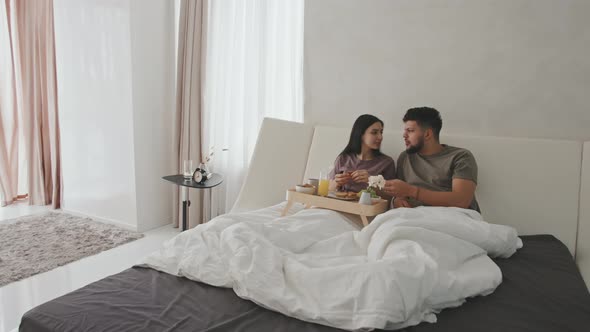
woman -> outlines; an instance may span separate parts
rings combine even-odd
[[[381,143],[383,138],[383,122],[375,116],[368,114],[364,114],[357,118],[352,128],[348,144],[335,160],[333,169],[329,176],[332,181],[330,185],[332,190],[340,189],[344,191],[352,191],[357,192],[368,187],[368,177],[381,174],[386,180],[395,179],[395,164],[392,158],[380,152]]]

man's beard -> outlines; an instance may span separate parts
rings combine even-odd
[[[410,145],[406,150],[407,153],[410,154],[414,154],[420,151],[424,146],[424,138],[421,138],[417,144],[415,145]]]

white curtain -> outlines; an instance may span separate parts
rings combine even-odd
[[[223,185],[215,191],[213,216],[230,210],[238,195],[253,151],[260,125],[264,117],[303,122],[303,28],[304,0],[254,0],[250,1],[232,0],[212,0],[209,8],[208,41],[204,98],[204,155],[210,151],[205,147],[214,147],[214,155],[210,164],[212,170],[223,175],[225,180]]]

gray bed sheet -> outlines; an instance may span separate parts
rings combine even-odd
[[[263,308],[251,302],[237,297],[231,289],[219,288],[145,268],[135,267],[96,282],[32,309],[23,316],[20,327],[22,332],[67,331],[244,331],[261,332],[268,331],[327,332],[340,330],[295,319]],[[503,272],[503,282],[492,295],[471,298],[459,308],[445,309],[439,314],[437,324],[424,323],[401,330],[406,332],[449,331],[533,331],[537,332],[554,331],[590,331],[590,295],[580,274],[567,248],[559,240],[549,235],[523,236],[524,247],[509,259],[495,260]]]

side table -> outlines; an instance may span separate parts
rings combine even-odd
[[[210,206],[209,211],[209,220],[210,218],[212,192],[212,188],[220,185],[223,181],[223,177],[219,174],[213,173],[211,177],[202,184],[196,182],[191,178],[186,178],[181,174],[165,176],[162,178],[165,180],[173,183],[182,187],[182,199],[183,203],[182,214],[182,231],[187,230],[188,208],[190,205],[190,201],[188,195],[188,189],[191,188],[203,189],[207,189],[209,193],[209,202]]]

